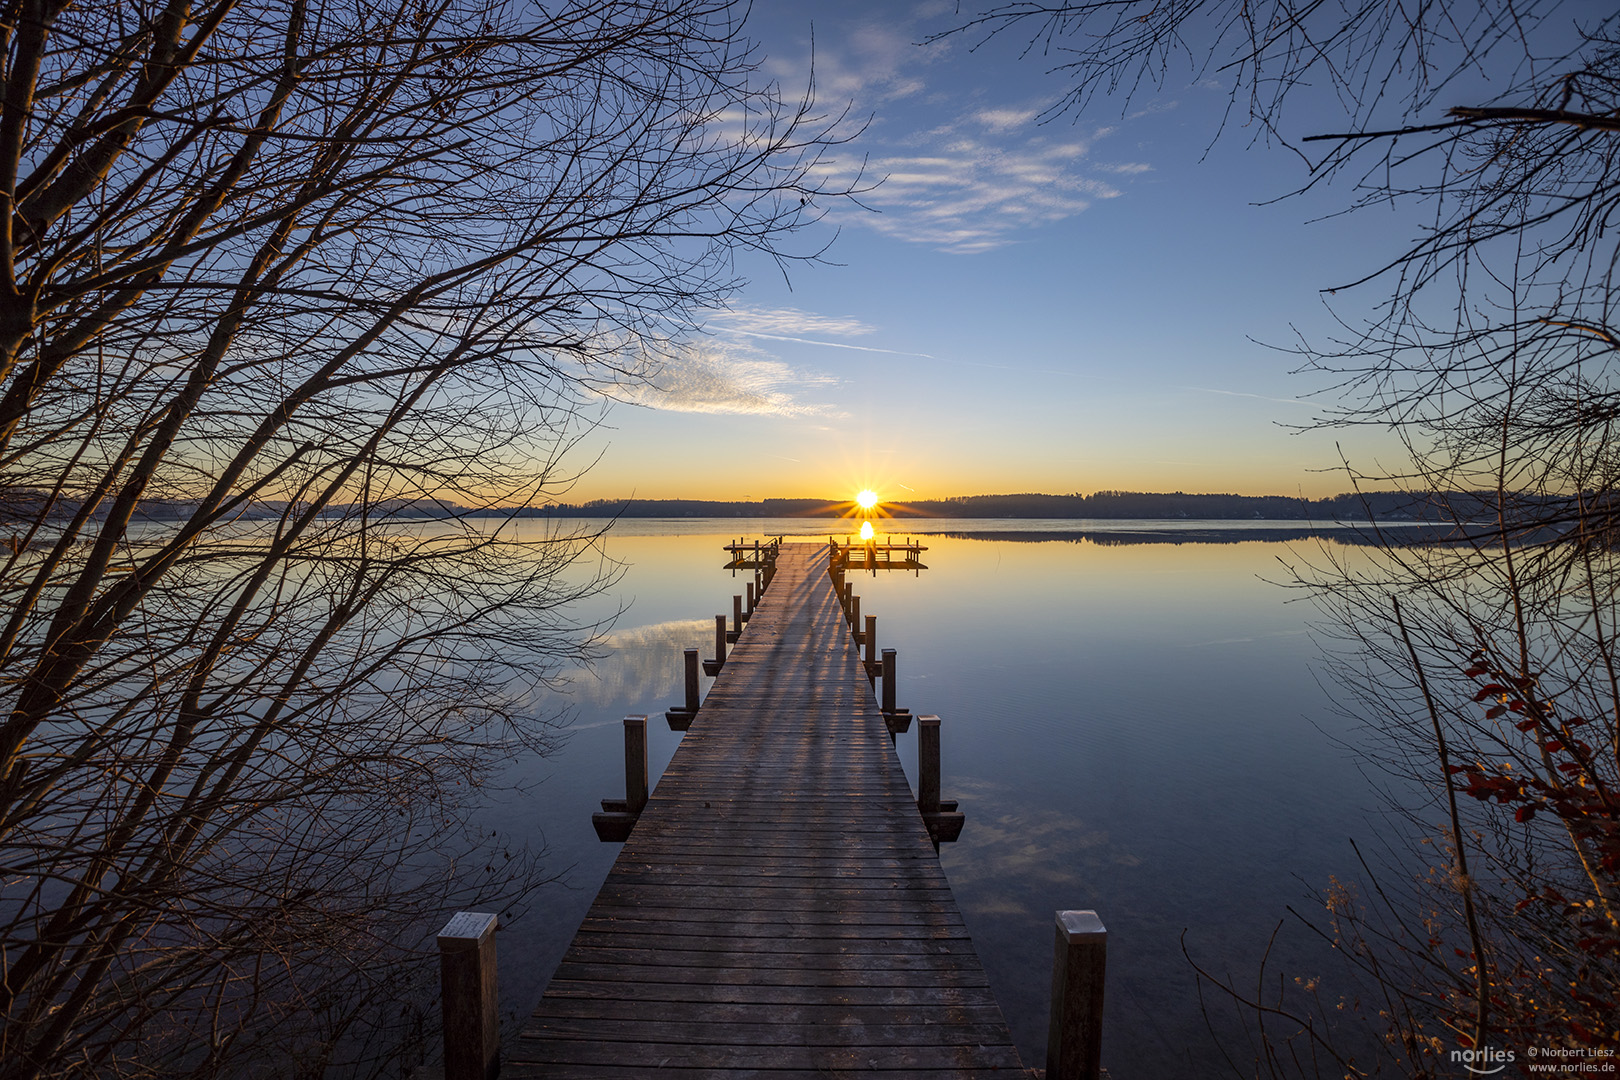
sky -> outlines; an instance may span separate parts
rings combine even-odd
[[[1395,208],[1336,215],[1354,196],[1347,184],[1279,200],[1308,180],[1305,164],[1292,150],[1255,140],[1238,112],[1217,140],[1231,89],[1217,73],[1172,65],[1163,86],[1096,102],[1084,114],[1042,118],[1068,85],[1038,56],[1019,57],[1011,42],[973,50],[971,37],[919,44],[954,21],[951,1],[756,0],[748,25],[766,75],[795,95],[814,77],[818,102],[866,123],[858,138],[830,154],[829,176],[882,179],[857,205],[834,205],[821,225],[791,241],[805,251],[831,241],[824,264],[781,269],[764,259],[738,263],[749,281],[650,390],[625,392],[575,454],[596,463],[562,499],[847,497],[866,487],[893,501],[986,493],[1126,490],[1322,496],[1350,490],[1341,461],[1368,471],[1403,460],[1390,435],[1371,430],[1299,430],[1332,406],[1331,381],[1320,373],[1298,373],[1297,341],[1325,342],[1383,298],[1378,286],[1327,294],[1394,256],[1413,227]],[[1288,137],[1335,129],[1333,113],[1305,105],[1291,114]]]

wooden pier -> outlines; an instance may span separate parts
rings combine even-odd
[[[732,549],[732,567],[750,567],[768,583],[725,655],[712,689],[696,711],[677,710],[687,734],[656,788],[627,825],[625,845],[530,1021],[506,1047],[501,1077],[610,1078],[766,1075],[783,1080],[846,1075],[957,1078],[1020,1076],[1020,1061],[941,868],[922,812],[904,776],[849,623],[857,625],[828,576],[829,547],[818,544],[772,544],[767,555]],[[915,568],[916,552],[894,560],[894,569]],[[728,635],[721,616],[715,649],[725,651]]]

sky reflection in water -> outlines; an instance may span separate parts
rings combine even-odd
[[[1278,558],[1295,558],[1310,545],[1269,542],[1147,544],[927,537],[926,572],[854,577],[864,614],[877,615],[879,647],[899,649],[901,706],[942,716],[943,795],[960,800],[968,820],[959,842],[941,847],[942,863],[1027,1064],[1043,1064],[1053,910],[1095,907],[1111,932],[1105,1061],[1117,1078],[1220,1075],[1180,938],[1203,964],[1251,985],[1268,936],[1288,905],[1315,911],[1306,893],[1335,874],[1354,876],[1349,837],[1366,838],[1385,824],[1355,757],[1337,743],[1357,735],[1313,677],[1312,608],[1272,582],[1287,577]],[[514,778],[540,785],[494,811],[494,825],[549,849],[549,866],[566,875],[502,936],[502,1000],[514,1012],[533,1006],[620,847],[596,842],[588,819],[601,797],[622,797],[622,715],[649,713],[650,761],[655,779],[679,745],[661,713],[681,699],[681,650],[712,651],[713,621],[747,579],[722,571],[722,545],[743,532],[728,521],[631,521],[616,526],[606,552],[628,566],[620,585],[594,603],[601,615],[628,602],[596,670],[572,678],[573,736],[552,758],[514,764]],[[1277,955],[1296,974],[1326,974],[1332,966],[1295,930]],[[977,522],[952,529],[1074,532],[1076,523]],[[766,530],[827,531],[820,522],[747,523]],[[915,780],[915,733],[896,742],[907,773]]]

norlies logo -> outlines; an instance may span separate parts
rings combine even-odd
[[[1477,1049],[1455,1050],[1450,1051],[1450,1060],[1454,1063],[1459,1063],[1471,1073],[1478,1075],[1492,1075],[1501,1072],[1516,1059],[1513,1051],[1487,1047]]]

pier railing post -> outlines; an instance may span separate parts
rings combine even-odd
[[[445,1080],[495,1080],[499,1072],[499,1030],[495,939],[497,916],[491,913],[457,912],[436,937],[440,955],[441,997]]]
[[[865,619],[865,632],[864,636],[865,656],[865,664],[870,684],[875,681],[877,671],[876,664],[877,659],[876,646],[876,632],[877,616],[867,615]]]
[[[685,709],[689,714],[695,715],[699,708],[699,649],[689,648],[684,651],[684,675]]]
[[[1095,910],[1057,911],[1046,1077],[1050,1080],[1098,1080],[1101,1074],[1100,1048],[1105,976],[1106,930]]]
[[[848,622],[858,645],[860,642],[861,625],[860,620],[860,596],[852,596]]]
[[[716,616],[715,651],[715,658],[716,674],[718,673],[718,669],[724,665],[726,658],[726,646],[727,642],[726,625],[726,617],[722,614]]]
[[[882,712],[892,714],[896,711],[897,651],[893,649],[883,649],[882,653],[883,663]]]
[[[624,741],[627,813],[638,814],[645,808],[649,795],[647,738],[646,730],[647,720],[646,715],[631,715],[624,718]]]
[[[743,628],[744,619],[743,608],[743,597],[739,595],[733,595],[732,620],[734,631],[730,639],[734,641],[740,638]]]
[[[699,650],[695,648],[684,649],[684,706],[667,710],[665,716],[670,730],[683,732],[689,729],[691,723],[699,709]]]
[[[938,716],[927,715],[918,717],[918,806],[923,813],[936,813],[940,811],[941,786],[941,760],[940,721]]]
[[[756,588],[755,583],[751,581],[746,583],[746,614],[751,617],[757,605]]]

